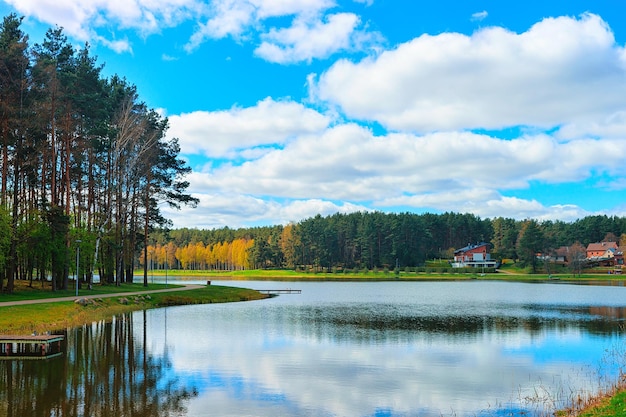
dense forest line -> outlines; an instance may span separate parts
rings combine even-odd
[[[123,77],[117,75],[107,78],[101,76],[102,67],[92,55],[88,43],[81,48],[72,47],[61,28],[48,29],[43,42],[30,45],[28,35],[21,30],[22,18],[12,14],[3,18],[0,28],[0,289],[12,293],[15,279],[42,279],[52,277],[53,289],[67,288],[69,274],[76,274],[89,283],[96,272],[104,282],[118,283],[132,279],[138,252],[146,245],[151,228],[167,226],[168,222],[160,213],[159,204],[195,204],[195,199],[185,193],[187,186],[184,177],[190,170],[178,156],[180,150],[177,140],[165,139],[168,121],[140,100],[137,88]],[[82,269],[75,272],[74,259],[79,253]]]
[[[349,214],[337,214],[325,217],[319,215],[294,224],[238,229],[223,228],[210,230],[182,229],[154,232],[149,247],[150,258],[153,268],[215,269],[268,268],[312,268],[316,270],[331,270],[335,268],[363,269],[386,268],[390,269],[420,266],[430,259],[452,259],[454,251],[471,243],[490,242],[492,259],[512,259],[537,270],[537,253],[552,255],[558,247],[571,246],[584,247],[592,242],[611,241],[626,244],[626,218],[605,215],[589,216],[573,222],[554,221],[518,220],[507,218],[482,219],[472,214],[447,213],[439,214],[417,214],[411,213],[387,214],[380,212],[358,212]]]

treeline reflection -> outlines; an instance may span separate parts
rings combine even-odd
[[[434,336],[439,335],[467,339],[478,338],[488,333],[495,334],[518,332],[526,333],[530,336],[540,335],[547,331],[581,331],[594,335],[611,336],[624,334],[624,325],[623,321],[626,316],[626,308],[619,307],[588,307],[556,306],[552,307],[528,305],[522,306],[523,315],[518,308],[511,314],[468,314],[457,313],[452,309],[442,314],[419,314],[408,308],[404,309],[393,306],[384,306],[378,305],[376,315],[366,308],[352,307],[327,309],[323,308],[312,308],[293,318],[292,325],[300,327],[302,332],[312,334],[315,338],[354,339],[388,341],[392,339],[409,341],[422,338],[426,335]]]
[[[184,414],[187,400],[197,395],[195,391],[180,384],[170,371],[171,365],[166,355],[156,356],[146,349],[146,328],[144,324],[143,335],[133,335],[132,315],[119,315],[111,322],[100,322],[69,331],[66,336],[66,355],[46,361],[0,361],[0,415],[12,417],[30,416],[39,417],[58,416],[62,417],[73,416],[113,417],[128,416],[144,417],[153,416],[171,416]]]

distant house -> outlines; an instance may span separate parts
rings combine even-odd
[[[618,249],[618,245],[614,242],[599,242],[597,243],[590,243],[587,247],[586,251],[586,255],[588,259],[595,258],[601,258],[607,255],[607,250],[611,249],[616,250]]]
[[[477,244],[472,244],[454,251],[454,261],[450,264],[455,268],[469,267],[480,268],[495,268],[498,266],[498,262],[494,260],[491,260],[491,256],[489,252],[490,244],[485,242]]]
[[[562,264],[568,264],[570,259],[570,247],[568,246],[562,246],[558,248],[557,248],[555,252],[555,263]]]
[[[586,252],[587,260],[595,265],[604,266],[614,266],[618,264],[623,264],[623,253],[615,242],[601,242],[597,243],[590,243],[587,247]]]

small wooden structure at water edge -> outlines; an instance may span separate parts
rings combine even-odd
[[[301,290],[297,289],[262,289],[257,291],[261,292],[259,293],[272,295],[285,294],[301,294]]]
[[[42,335],[32,334],[34,335],[0,335],[0,360],[15,359],[47,359],[59,356],[63,354],[62,347],[62,342],[64,339],[64,335],[52,335],[48,334]]]

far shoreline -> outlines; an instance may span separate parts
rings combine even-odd
[[[225,271],[174,270],[149,271],[149,279],[156,277],[162,278],[166,277],[180,281],[204,280],[208,282],[215,281],[255,281],[314,282],[415,282],[442,281],[470,281],[474,280],[493,281],[538,283],[542,282],[551,283],[587,285],[619,285],[626,280],[626,276],[613,274],[599,273],[588,273],[574,276],[570,273],[556,274],[532,274],[512,272],[477,273],[446,273],[428,272],[395,274],[391,272],[343,273],[321,272],[299,272],[291,270],[259,270]],[[135,271],[135,282],[143,278],[143,271]]]

